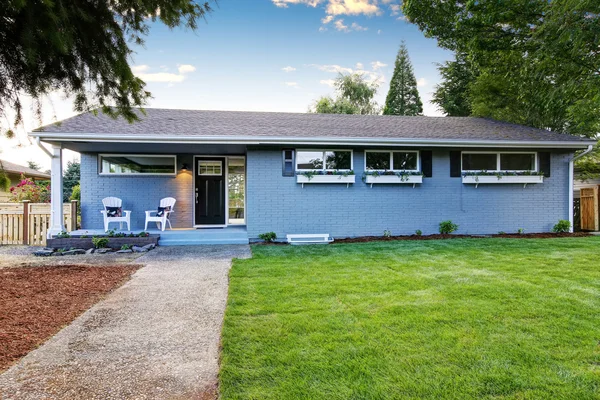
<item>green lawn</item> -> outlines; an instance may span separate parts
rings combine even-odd
[[[380,242],[323,246],[253,246],[253,259],[235,261],[230,274],[229,299],[223,328],[220,391],[224,399],[600,399],[600,237],[555,239],[465,239],[407,242]]]

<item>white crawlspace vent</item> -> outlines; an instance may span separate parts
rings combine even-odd
[[[286,235],[288,243],[293,245],[306,244],[327,244],[333,242],[333,238],[331,238],[329,234],[289,234]]]

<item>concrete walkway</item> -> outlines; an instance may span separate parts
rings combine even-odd
[[[0,399],[214,399],[217,382],[219,341],[228,288],[228,273],[232,258],[246,258],[250,256],[249,246],[241,245],[160,247],[135,261],[148,265],[136,273],[129,282],[109,295],[44,344],[0,376]]]

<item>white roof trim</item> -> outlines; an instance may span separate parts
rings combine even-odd
[[[203,144],[229,144],[252,145],[308,145],[312,144],[325,145],[397,146],[416,147],[420,146],[439,147],[521,147],[582,149],[596,143],[595,140],[571,141],[550,141],[492,140],[430,139],[390,138],[376,138],[364,137],[360,138],[326,137],[286,137],[212,136],[160,135],[93,135],[82,133],[62,133],[30,132],[29,136],[38,137],[43,141],[54,142],[92,142],[115,143],[163,143],[167,141],[174,144],[188,143]]]

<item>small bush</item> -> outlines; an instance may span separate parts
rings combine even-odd
[[[552,232],[557,233],[565,233],[570,232],[571,225],[570,221],[566,220],[559,220],[557,224],[552,228]]]
[[[273,242],[277,237],[277,236],[275,232],[266,232],[268,233],[263,233],[258,235],[258,237],[266,242]]]
[[[109,240],[108,238],[102,237],[95,237],[91,239],[94,246],[96,249],[105,248],[107,247]]]
[[[70,238],[71,236],[70,234],[65,231],[62,231],[55,236],[55,237],[60,239],[63,238]]]
[[[498,234],[501,235],[506,235],[506,232],[502,231],[499,231]]]
[[[524,234],[524,230],[523,228],[519,228],[517,231],[518,234],[520,235]]]
[[[141,237],[148,237],[150,234],[147,232],[141,231],[143,232],[141,232],[136,236]]]
[[[121,246],[121,250],[128,250],[132,248],[132,245],[128,244],[124,244]]]
[[[116,230],[114,229],[112,229],[107,232],[108,237],[115,237],[115,234]]]
[[[419,228],[418,230],[416,230],[415,234],[418,236],[422,236],[422,232]]]
[[[456,231],[459,227],[458,225],[453,223],[451,220],[446,220],[448,221],[444,221],[439,224],[439,230],[440,234],[450,234]]]
[[[391,237],[392,235],[391,231],[389,230],[384,230],[383,235],[383,237]]]

